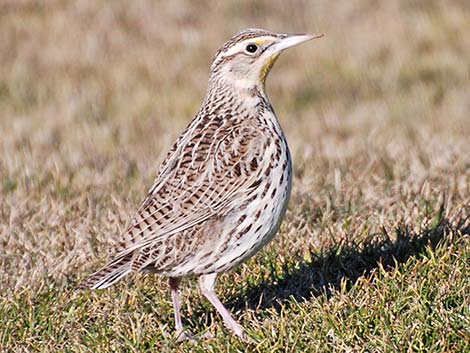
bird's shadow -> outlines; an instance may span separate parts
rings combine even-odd
[[[334,290],[345,284],[348,289],[355,283],[358,278],[370,275],[377,269],[382,268],[389,271],[413,257],[418,257],[431,249],[451,243],[464,234],[470,234],[469,215],[463,216],[458,224],[452,224],[443,215],[442,209],[431,225],[417,232],[405,225],[395,228],[393,236],[384,229],[380,234],[370,235],[367,240],[357,244],[352,242],[336,244],[317,253],[311,253],[309,260],[304,260],[305,256],[291,257],[280,271],[273,266],[267,278],[261,282],[247,285],[238,293],[226,299],[226,307],[234,313],[249,309],[255,310],[261,318],[269,308],[278,312],[284,307],[289,307],[292,303],[307,301],[313,297],[322,295],[331,296]],[[200,315],[205,313],[208,322],[208,312],[200,307],[192,315]]]

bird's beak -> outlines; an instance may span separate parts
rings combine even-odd
[[[279,39],[273,43],[270,49],[271,53],[279,53],[284,50],[310,40],[323,37],[325,34],[297,34],[293,35],[288,35],[285,37]]]

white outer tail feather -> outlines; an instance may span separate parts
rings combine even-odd
[[[91,290],[108,288],[115,283],[128,274],[132,271],[132,265],[134,258],[132,254],[127,254],[116,259],[115,259],[99,270],[91,275],[83,282],[79,285],[78,289],[93,289]]]
[[[122,266],[117,269],[114,271],[108,274],[100,280],[91,286],[90,289],[94,290],[97,289],[103,289],[107,288],[111,286],[118,281],[123,277],[132,271],[129,265],[126,266]],[[101,271],[99,271],[92,275],[92,276],[99,273]]]

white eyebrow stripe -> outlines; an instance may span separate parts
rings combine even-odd
[[[262,37],[250,38],[246,39],[236,44],[223,53],[221,53],[223,57],[226,57],[242,51],[245,49],[246,45],[253,43],[260,45],[265,45],[271,43],[276,39],[270,36],[260,36]]]

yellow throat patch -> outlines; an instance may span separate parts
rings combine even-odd
[[[270,57],[267,63],[265,64],[260,73],[260,80],[264,85],[268,74],[275,62],[279,56],[279,53],[276,53]]]

